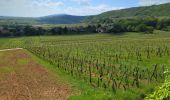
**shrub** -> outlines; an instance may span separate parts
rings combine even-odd
[[[154,93],[149,95],[149,96],[144,99],[149,100],[170,100],[170,72],[168,71],[165,72],[166,76],[167,75],[166,79],[164,84],[163,82],[163,85],[158,88]]]

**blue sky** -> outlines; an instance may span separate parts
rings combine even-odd
[[[163,3],[170,2],[170,0],[0,0],[0,16],[11,16],[30,17],[36,17],[49,15],[54,14],[63,14],[82,15],[93,15],[112,10],[114,10],[126,8],[140,6],[147,6],[155,4],[159,4]]]

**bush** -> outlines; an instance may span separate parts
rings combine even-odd
[[[165,73],[167,76],[165,82],[164,84],[163,82],[163,85],[157,89],[154,93],[145,98],[147,100],[170,100],[170,72],[168,71],[165,72]]]
[[[154,28],[150,26],[146,26],[145,24],[142,24],[138,25],[135,29],[135,31],[139,32],[152,33],[153,33]]]
[[[170,31],[170,26],[168,26],[162,29],[164,31]]]

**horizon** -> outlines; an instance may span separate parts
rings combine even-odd
[[[115,10],[125,9],[127,8],[145,6],[156,5],[164,3],[169,3],[170,1],[170,0],[128,0],[121,0],[117,1],[111,0],[1,0],[0,5],[0,16],[17,17],[40,17],[52,15],[58,15],[62,14],[80,16],[87,16],[100,14],[104,12]]]

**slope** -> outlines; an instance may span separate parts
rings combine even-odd
[[[165,3],[167,4],[154,5],[150,6],[138,7],[128,8],[126,9],[116,10],[105,12],[101,14],[94,16],[89,17],[84,21],[87,22],[94,22],[109,18],[110,19],[124,18],[131,17],[143,17],[147,16],[160,17],[170,17],[170,3]]]
[[[61,15],[53,15],[42,17],[41,16],[38,20],[43,23],[52,24],[72,24],[81,23],[82,21],[83,20],[87,17],[85,16],[78,16],[63,14],[59,14]]]

